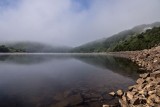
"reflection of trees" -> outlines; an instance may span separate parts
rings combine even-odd
[[[52,54],[48,55],[44,54],[43,56],[43,54],[37,55],[39,54],[31,55],[33,54],[27,55],[27,54],[25,55],[1,55],[0,58],[0,62],[12,63],[17,64],[36,64],[50,61],[55,60],[63,60],[71,58],[74,58],[86,63],[99,67],[111,70],[112,71],[121,74],[125,76],[130,76],[134,79],[136,79],[137,76],[138,66],[135,65],[135,64],[128,60],[127,59],[114,57],[103,55],[79,55],[61,54]]]
[[[104,56],[75,56],[75,58],[83,62],[99,67],[108,69],[119,74],[121,74],[125,76],[130,76],[134,79],[136,79],[138,75],[137,73],[138,69],[138,66],[134,63],[127,59],[115,57],[109,56],[102,55]]]
[[[0,58],[0,62],[14,63],[17,64],[34,64],[41,63],[53,60],[57,60],[68,59],[69,57],[68,55],[68,57],[64,55],[1,55]]]

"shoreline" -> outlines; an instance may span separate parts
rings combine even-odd
[[[122,92],[124,91],[119,89],[117,92],[113,92],[109,93],[111,95],[115,97],[115,96],[119,98],[119,105],[122,107],[160,107],[160,46],[159,46],[148,49],[147,49],[139,51],[135,51],[117,52],[110,52],[109,54],[113,56],[126,58],[129,59],[137,64],[140,68],[141,69],[147,71],[147,73],[140,74],[138,79],[137,80],[135,85],[131,86],[128,87],[128,91],[124,92]],[[108,105],[103,105],[103,107],[112,107],[114,106]]]

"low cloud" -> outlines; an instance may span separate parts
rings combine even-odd
[[[54,45],[58,45],[77,46],[87,42],[105,37],[108,37],[118,32],[132,27],[136,25],[147,23],[151,23],[156,21],[160,21],[160,13],[159,15],[160,5],[159,7],[160,1],[158,0],[135,0],[131,1],[127,0],[87,0],[87,2],[84,0],[14,0],[10,0],[6,5],[4,2],[5,0],[0,1],[0,37],[1,41],[34,41],[46,43]]]

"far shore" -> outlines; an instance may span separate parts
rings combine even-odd
[[[0,53],[0,55],[112,55],[109,53],[105,52],[102,52],[98,53]]]

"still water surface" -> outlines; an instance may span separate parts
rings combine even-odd
[[[112,56],[98,55],[59,55],[53,54],[55,55],[0,55],[0,107],[61,107],[65,106],[72,107],[78,107],[76,106],[87,107],[100,106],[104,103],[115,103],[117,99],[113,99],[113,98],[107,94],[111,91],[116,91],[117,89],[121,89],[126,90],[129,85],[133,85],[138,76],[138,67],[127,59],[111,57]]]

